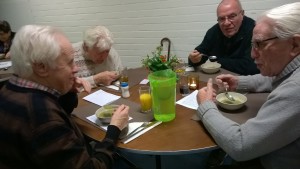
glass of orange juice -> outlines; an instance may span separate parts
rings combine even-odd
[[[144,113],[151,112],[152,106],[152,102],[151,91],[149,86],[141,86],[139,89],[139,95],[140,99],[141,111],[142,112]]]

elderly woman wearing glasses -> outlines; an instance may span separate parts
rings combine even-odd
[[[198,114],[207,129],[220,147],[226,151],[230,156],[239,161],[243,161],[258,158],[264,169],[280,169],[284,168],[293,169],[300,169],[300,103],[299,105],[300,96],[300,2],[296,2],[278,7],[270,10],[262,14],[258,19],[255,27],[253,31],[252,44],[252,57],[261,73],[253,76],[246,76],[220,75],[216,77],[216,82],[220,85],[224,82],[228,83],[230,89],[235,90],[241,88],[247,88],[249,92],[270,92],[269,96],[258,112],[256,116],[250,119],[243,124],[239,124],[221,115],[213,101],[215,94],[212,87],[212,79],[209,80],[207,87],[200,89],[197,98],[199,105],[198,110]]]
[[[248,17],[244,16],[244,11],[242,8],[241,3],[237,0],[224,0],[217,6],[217,19],[218,23],[208,30],[201,44],[195,48],[192,52],[189,53],[189,65],[196,67],[206,62],[208,58],[207,56],[217,56],[218,60],[217,61],[223,66],[221,67],[225,69],[238,74],[245,75],[257,74],[259,71],[256,67],[251,56],[251,45],[252,31],[255,25],[254,20]]]

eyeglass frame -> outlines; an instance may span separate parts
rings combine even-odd
[[[260,48],[260,44],[263,42],[265,42],[276,39],[279,39],[279,37],[276,36],[262,40],[256,41],[252,41],[251,44],[252,49],[256,49]]]
[[[222,17],[217,17],[217,20],[219,24],[222,24],[226,22],[226,20],[231,21],[229,22],[233,22],[239,14],[240,14],[245,10],[241,10],[237,13],[231,13],[230,15]]]

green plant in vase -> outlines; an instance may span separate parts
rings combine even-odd
[[[142,59],[142,65],[148,69],[153,72],[161,70],[170,69],[174,71],[175,68],[178,63],[180,63],[180,61],[177,57],[176,55],[170,56],[169,60],[167,60],[167,56],[166,55],[162,55],[162,46],[158,46],[155,51],[151,52],[151,55],[147,55],[146,58]]]

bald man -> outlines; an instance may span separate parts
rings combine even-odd
[[[251,75],[259,73],[259,71],[256,66],[251,56],[251,44],[252,32],[256,22],[252,19],[244,15],[244,11],[241,4],[238,0],[223,0],[217,7],[217,23],[207,31],[202,43],[189,53],[188,59],[189,61],[189,65],[196,67],[204,63],[208,60],[208,56],[217,56],[217,60],[222,66],[222,68],[241,75]]]

